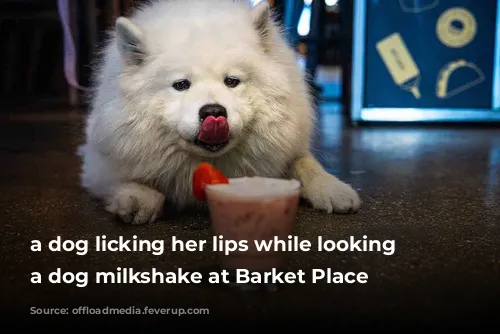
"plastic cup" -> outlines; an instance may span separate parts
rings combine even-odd
[[[257,177],[231,178],[228,184],[209,185],[205,189],[213,231],[217,237],[222,236],[220,240],[247,241],[248,251],[234,251],[227,255],[219,251],[219,259],[221,267],[228,270],[243,269],[260,272],[283,266],[286,260],[286,253],[279,250],[258,251],[255,245],[255,239],[259,242],[273,240],[275,236],[280,240],[287,241],[292,230],[296,215],[300,193],[300,181],[292,180]]]

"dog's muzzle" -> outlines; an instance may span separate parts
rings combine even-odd
[[[217,152],[227,145],[229,141],[230,133],[229,124],[227,120],[227,110],[222,106],[218,104],[210,104],[202,107],[199,112],[200,122],[200,126],[197,138],[195,144],[203,148],[212,152]]]

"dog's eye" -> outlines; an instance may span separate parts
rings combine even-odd
[[[232,77],[226,77],[224,80],[225,85],[230,88],[234,88],[238,86],[240,84],[240,80],[238,78]]]
[[[178,91],[182,91],[187,90],[189,89],[191,85],[190,81],[186,80],[180,80],[174,83],[173,83],[172,87]]]

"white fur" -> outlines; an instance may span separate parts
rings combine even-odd
[[[247,1],[219,0],[165,0],[152,2],[140,8],[128,19],[118,18],[116,32],[112,32],[101,61],[95,72],[95,92],[92,97],[92,109],[87,121],[86,142],[82,149],[83,163],[82,184],[92,195],[105,200],[109,211],[137,224],[155,220],[165,198],[180,209],[200,204],[193,196],[191,184],[193,170],[201,161],[207,161],[230,177],[257,175],[271,177],[296,177],[303,183],[303,194],[316,208],[328,211],[345,212],[358,209],[360,203],[359,198],[352,188],[325,172],[309,153],[311,136],[315,121],[305,77],[297,65],[294,52],[288,46],[276,24],[268,17],[267,4],[263,3],[252,9]],[[210,153],[190,143],[199,129],[198,110],[207,103],[219,103],[227,109],[231,135],[230,144],[219,153]],[[179,92],[172,88],[174,81],[186,78],[192,81],[190,90]],[[232,90],[222,83],[226,75],[238,77],[242,83]],[[143,53],[143,63],[135,63],[134,53],[126,41],[133,41]],[[312,178],[301,175],[318,175]]]

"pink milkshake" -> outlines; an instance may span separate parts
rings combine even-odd
[[[219,258],[221,266],[226,269],[247,269],[251,271],[265,271],[283,266],[287,257],[284,252],[268,251],[257,251],[254,241],[271,240],[276,236],[282,240],[286,240],[292,231],[298,205],[300,192],[300,183],[296,180],[291,180],[255,177],[229,179],[229,184],[223,184],[207,185],[205,189],[213,230],[216,236],[223,236],[223,239],[236,241],[247,240],[248,250],[244,252],[236,251],[226,255],[219,252]]]

